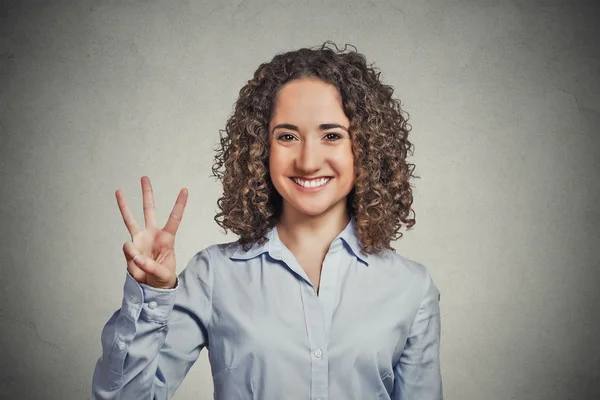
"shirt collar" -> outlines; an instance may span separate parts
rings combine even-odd
[[[357,234],[356,229],[356,222],[353,216],[350,221],[342,232],[338,235],[346,244],[350,249],[355,256],[362,261],[369,266],[370,254],[364,253],[361,249],[360,241]]]
[[[248,251],[244,251],[242,245],[238,243],[234,252],[230,257],[230,259],[247,260],[255,257],[265,252],[268,252],[270,247],[273,240],[273,236],[276,235],[275,226],[267,232],[266,236],[268,241],[262,244],[254,243],[252,247]]]
[[[267,251],[273,258],[281,260],[281,253],[283,245],[278,236],[276,227],[272,227],[266,234],[268,241],[262,244],[255,243],[248,251],[244,251],[241,245],[238,244],[234,252],[230,257],[232,259],[247,260],[255,257]],[[370,255],[362,251],[360,247],[360,241],[356,232],[356,222],[353,216],[342,231],[336,237],[332,243],[332,248],[339,237],[346,246],[356,257],[367,265],[369,265]]]

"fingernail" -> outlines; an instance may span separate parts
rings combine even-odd
[[[135,263],[139,265],[144,265],[144,260],[142,256],[138,255],[136,255],[133,260],[134,260]]]

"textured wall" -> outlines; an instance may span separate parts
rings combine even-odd
[[[600,268],[600,177],[600,9],[591,2],[493,1],[240,1],[0,1],[0,166],[1,172],[0,277],[0,397],[10,399],[90,399],[93,367],[101,353],[100,330],[120,304],[126,266],[121,247],[129,238],[116,205],[114,190],[123,188],[139,223],[143,223],[139,177],[149,175],[154,185],[159,221],[164,223],[181,187],[189,188],[189,202],[177,239],[178,272],[197,251],[211,244],[234,239],[223,235],[212,219],[221,187],[209,176],[214,147],[239,90],[259,64],[281,51],[316,45],[330,38],[339,44],[352,43],[382,70],[385,81],[393,86],[411,116],[417,171],[415,206],[417,225],[395,244],[399,252],[428,266],[442,294],[442,368],[446,399],[600,399],[599,293]],[[176,394],[177,399],[212,399],[211,372],[204,351]]]

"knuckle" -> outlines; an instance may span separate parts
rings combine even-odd
[[[170,218],[173,220],[177,221],[181,221],[182,219],[181,215],[177,213],[171,213]]]
[[[135,248],[132,242],[126,242],[123,246],[123,251],[125,255],[127,260],[131,260],[135,256],[136,250],[135,252]]]

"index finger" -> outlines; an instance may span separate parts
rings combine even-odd
[[[182,219],[184,210],[187,202],[188,192],[186,188],[183,188],[180,192],[177,199],[172,211],[164,228],[165,231],[171,233],[174,237],[179,226]]]

